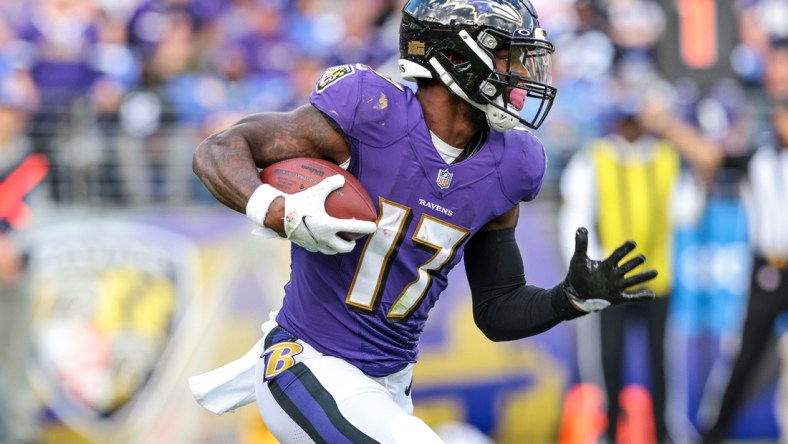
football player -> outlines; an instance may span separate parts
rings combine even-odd
[[[412,368],[418,357],[419,338],[431,309],[447,285],[447,275],[463,258],[471,288],[475,323],[492,341],[514,340],[543,332],[560,322],[615,304],[653,299],[651,291],[627,292],[627,288],[655,277],[655,270],[624,276],[645,261],[643,255],[623,260],[636,245],[628,241],[604,261],[591,260],[586,256],[587,232],[581,228],[576,233],[576,252],[566,279],[549,289],[527,285],[514,232],[520,205],[537,197],[547,167],[543,145],[527,128],[537,128],[547,115],[557,90],[551,85],[550,59],[553,49],[528,0],[410,0],[403,8],[400,35],[402,77],[419,85],[415,93],[364,65],[346,65],[329,68],[319,79],[308,104],[288,113],[253,114],[200,143],[194,158],[194,172],[223,204],[248,216],[261,230],[292,241],[291,273],[281,308],[264,325],[264,338],[245,358],[190,380],[193,393],[203,405],[216,412],[231,410],[254,399],[267,426],[281,442],[428,443],[441,441],[425,423],[413,416],[410,392]],[[327,194],[344,184],[338,174],[300,193],[287,195],[260,181],[257,169],[293,157],[314,157],[335,161],[356,176],[379,205],[377,223],[328,217],[323,206]],[[346,231],[367,235],[356,241],[342,240],[336,233]],[[253,377],[248,361],[257,361]]]

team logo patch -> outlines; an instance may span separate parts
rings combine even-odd
[[[445,189],[449,187],[452,181],[453,173],[446,169],[440,169],[436,181],[437,185],[442,189]]]
[[[352,65],[342,65],[329,68],[323,73],[316,86],[316,93],[322,93],[325,89],[334,84],[343,78],[353,74],[355,70]]]
[[[271,346],[263,352],[263,357],[267,359],[264,378],[267,381],[275,377],[296,364],[295,357],[303,351],[303,346],[295,342],[282,342]]]

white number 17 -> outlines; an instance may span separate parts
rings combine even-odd
[[[377,230],[367,241],[358,264],[354,277],[346,298],[346,303],[356,310],[371,313],[376,309],[380,301],[388,275],[406,233],[412,217],[410,208],[381,198]],[[418,267],[416,279],[406,285],[388,312],[387,317],[393,321],[401,320],[407,317],[423,298],[431,282],[432,277],[431,273],[441,268],[453,258],[457,248],[469,235],[469,231],[450,224],[428,215],[422,215],[412,238],[417,245],[434,252],[433,256]]]

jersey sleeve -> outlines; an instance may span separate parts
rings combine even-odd
[[[506,133],[505,144],[501,166],[504,191],[510,197],[513,202],[526,202],[535,199],[541,189],[546,171],[547,165],[547,157],[542,142],[527,130],[516,128]]]
[[[333,120],[342,131],[348,136],[352,133],[355,121],[356,111],[360,97],[360,90],[362,83],[359,78],[358,72],[353,65],[341,65],[328,68],[320,76],[310,97],[310,103]]]
[[[310,98],[310,103],[334,121],[347,137],[373,147],[387,147],[406,135],[409,124],[409,105],[413,97],[404,87],[376,72],[365,64],[335,66],[327,69],[320,77]]]

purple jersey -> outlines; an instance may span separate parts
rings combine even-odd
[[[279,324],[323,353],[344,359],[371,376],[384,376],[400,370],[417,359],[419,338],[430,311],[447,285],[447,274],[460,261],[466,241],[489,221],[508,212],[520,202],[534,199],[540,188],[547,164],[542,143],[529,132],[520,128],[504,133],[491,131],[484,146],[473,156],[456,164],[446,164],[434,146],[419,103],[412,91],[380,75],[365,65],[344,65],[329,69],[322,75],[310,100],[311,104],[333,119],[346,135],[351,147],[351,173],[358,178],[378,205],[378,225],[376,233],[358,240],[356,248],[348,254],[326,255],[311,253],[295,245],[292,250],[291,279],[286,286],[283,306],[277,318]]]

